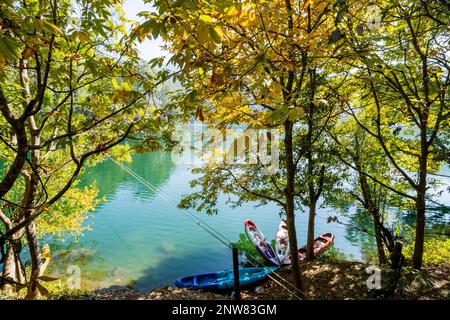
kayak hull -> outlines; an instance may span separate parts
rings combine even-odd
[[[246,233],[248,237],[251,241],[257,250],[267,261],[271,263],[271,265],[277,266],[281,265],[280,261],[277,255],[265,236],[257,227],[255,223],[250,220],[245,220],[244,224]]]
[[[328,248],[334,243],[335,235],[331,233],[326,233],[321,235],[314,240],[314,256],[317,256],[323,252]],[[299,249],[298,250],[299,261],[302,262],[306,260],[306,246]]]
[[[221,271],[203,274],[187,276],[177,279],[175,282],[176,287],[181,288],[195,288],[207,290],[225,290],[234,288],[234,275],[232,270]],[[241,286],[246,286],[263,280],[271,273],[277,270],[279,267],[257,267],[253,268],[239,268],[239,280]]]
[[[276,236],[275,251],[279,259],[280,263],[284,265],[286,264],[290,264],[289,253],[290,255],[290,250],[288,233],[287,226],[285,221],[281,221],[278,228]]]

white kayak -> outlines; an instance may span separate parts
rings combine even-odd
[[[289,239],[288,235],[288,231],[286,223],[283,219],[279,224],[276,236],[276,240],[275,249],[277,255],[282,265],[283,264],[290,264],[291,262],[289,257],[290,253]]]

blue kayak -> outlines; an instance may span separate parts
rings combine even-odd
[[[209,290],[220,290],[234,288],[234,276],[232,270],[225,270],[222,271],[183,277],[176,280],[175,285],[179,288],[197,288]],[[252,268],[239,268],[239,275],[240,285],[243,286],[251,284],[264,279],[271,273],[279,269],[279,267],[256,267]]]

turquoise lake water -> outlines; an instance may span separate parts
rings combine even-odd
[[[178,277],[189,274],[203,273],[231,268],[231,250],[226,247],[190,220],[185,212],[177,208],[172,201],[178,202],[182,196],[190,191],[189,182],[194,177],[188,165],[176,165],[172,162],[170,153],[155,152],[141,155],[134,155],[132,163],[126,165],[169,197],[170,202],[157,195],[109,160],[87,171],[82,180],[84,185],[96,180],[101,196],[105,196],[107,200],[98,207],[89,221],[92,231],[86,231],[75,244],[68,241],[64,244],[70,250],[62,250],[63,246],[56,246],[54,254],[65,259],[54,258],[63,275],[68,265],[76,265],[80,268],[82,289],[103,286],[132,284],[135,289],[144,291],[172,283]],[[232,241],[236,241],[244,231],[243,224],[244,219],[252,219],[269,239],[274,239],[279,221],[278,208],[272,205],[255,208],[252,203],[233,210],[223,202],[219,204],[219,214],[215,216],[199,215],[202,219],[219,230]],[[316,221],[316,235],[330,231],[336,234],[335,247],[344,253],[350,259],[364,260],[374,247],[374,239],[366,234],[350,227],[334,223],[326,224],[326,216],[337,214],[332,210],[320,209]],[[299,212],[297,216],[297,226],[299,245],[306,243],[307,214]],[[442,199],[450,203],[450,199],[447,192]],[[339,216],[340,221],[349,222],[346,218]]]

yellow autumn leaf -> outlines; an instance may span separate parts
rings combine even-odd
[[[59,27],[54,24],[47,21],[42,20],[43,25],[48,29],[50,30],[55,34],[63,35],[63,32]],[[41,21],[40,19],[39,21]]]
[[[207,15],[202,14],[201,16],[200,14],[199,20],[205,23],[212,23],[214,22],[212,18],[213,17],[211,17]]]

